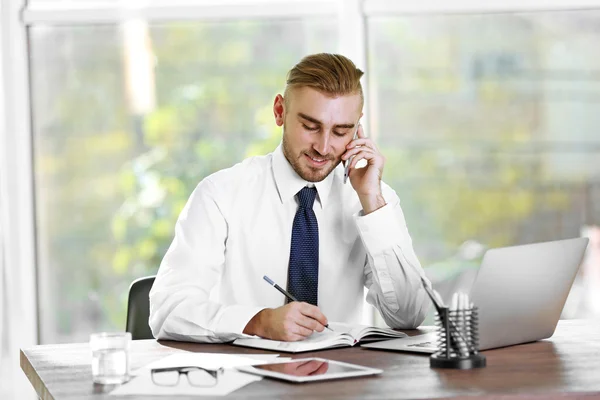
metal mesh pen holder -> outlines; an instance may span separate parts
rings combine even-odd
[[[477,307],[460,310],[450,310],[444,307],[438,310],[436,317],[436,321],[438,337],[438,351],[430,356],[430,366],[436,368],[448,368],[463,369],[480,368],[486,366],[486,358],[478,352],[479,343],[478,334],[478,312]]]

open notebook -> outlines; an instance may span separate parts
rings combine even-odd
[[[329,325],[333,332],[326,329],[322,332],[314,332],[311,336],[304,340],[295,342],[286,342],[257,338],[243,338],[237,339],[232,343],[236,345],[292,353],[303,352],[338,347],[352,346],[361,341],[370,341],[395,338],[401,338],[406,336],[406,334],[387,328],[383,328],[361,325],[354,325],[332,322]]]

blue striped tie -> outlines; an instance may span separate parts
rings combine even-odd
[[[299,204],[293,223],[290,254],[288,277],[288,290],[297,300],[317,305],[318,295],[319,244],[318,225],[316,217],[313,209],[313,205],[317,192],[316,188],[305,187],[296,194]]]

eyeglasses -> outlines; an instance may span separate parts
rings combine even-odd
[[[174,386],[179,385],[180,375],[185,375],[190,385],[197,387],[211,387],[216,385],[218,381],[218,376],[224,372],[223,367],[216,370],[210,370],[194,366],[186,366],[184,367],[156,368],[151,370],[151,377],[154,384],[158,386]]]

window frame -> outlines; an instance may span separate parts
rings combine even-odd
[[[466,14],[506,13],[550,11],[600,9],[600,0],[576,0],[572,1],[564,0],[490,0],[483,3],[479,0],[454,0],[450,1],[436,0],[421,0],[417,2],[412,2],[404,0],[400,1],[376,0],[364,0],[364,12],[367,17],[380,16],[415,14],[419,15],[430,14],[451,14],[455,13]]]
[[[245,19],[253,19],[301,17],[335,16],[337,7],[337,0],[291,0],[286,2],[279,0],[256,1],[252,0],[240,1],[181,1],[155,0],[144,3],[134,0],[126,0],[122,3],[117,3],[110,1],[94,1],[80,0],[76,2],[55,0],[46,0],[38,2],[32,0],[23,12],[23,21],[25,25],[59,25],[117,23],[133,19],[141,19],[149,22],[166,21],[199,21]]]

